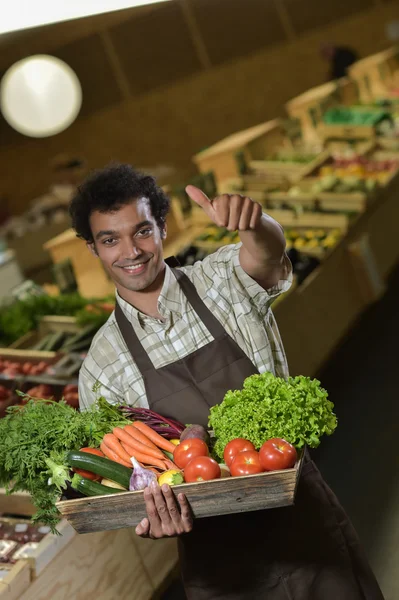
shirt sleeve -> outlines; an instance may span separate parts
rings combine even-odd
[[[79,380],[78,384],[79,388],[79,407],[81,411],[87,410],[97,399],[100,396],[104,397],[110,404],[116,404],[122,402],[124,399],[113,390],[102,382],[95,378],[87,369],[83,363],[79,373]],[[96,386],[98,386],[98,392],[94,391]]]
[[[284,272],[284,278],[271,288],[266,290],[247,274],[241,266],[239,258],[239,253],[242,243],[234,245],[225,246],[206,258],[202,262],[203,274],[213,280],[215,286],[219,287],[219,292],[224,295],[230,291],[235,293],[244,294],[252,300],[256,307],[260,315],[264,316],[267,312],[274,300],[280,295],[289,289],[292,283],[292,265],[287,255],[284,256],[285,265]],[[223,287],[226,292],[223,294]]]

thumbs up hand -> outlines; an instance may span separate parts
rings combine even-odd
[[[244,231],[255,230],[261,224],[262,210],[261,205],[250,198],[237,194],[225,194],[218,196],[211,200],[197,187],[190,185],[186,187],[186,191],[189,196],[196,204],[202,208],[207,215],[217,226],[226,228],[230,231]]]

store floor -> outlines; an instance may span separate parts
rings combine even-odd
[[[399,430],[399,269],[393,276],[387,293],[381,301],[369,309],[318,377],[329,391],[330,399],[334,402],[339,420],[339,427],[333,436],[324,440],[322,446],[312,455],[326,480],[335,491],[351,518],[363,543],[380,584],[386,600],[399,600],[399,472],[398,466]],[[184,600],[185,594],[176,580],[163,596],[161,600]]]

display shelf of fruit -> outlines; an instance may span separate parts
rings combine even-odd
[[[344,139],[371,138],[377,135],[390,135],[394,130],[394,122],[390,111],[368,107],[356,106],[354,107],[334,107],[325,112],[318,128],[318,132],[324,140],[344,138]]]
[[[387,158],[384,160],[378,160],[364,156],[355,156],[352,158],[336,158],[331,160],[322,166],[312,174],[314,181],[311,191],[317,195],[321,192],[333,192],[339,194],[356,193],[369,194],[377,190],[378,188],[387,184],[399,168],[399,162],[398,158]]]
[[[323,116],[323,122],[328,125],[370,126],[375,126],[380,122],[386,119],[390,119],[390,113],[386,110],[364,106],[354,106],[350,107],[338,106],[339,107],[334,107],[326,111]]]
[[[294,248],[302,253],[311,255],[319,258],[324,256],[326,252],[334,247],[344,234],[343,230],[335,228],[320,228],[316,229],[294,228],[285,230],[285,235],[287,242],[287,249]],[[240,239],[237,232],[230,232],[226,229],[215,226],[209,226],[194,242],[197,248],[211,252],[216,250],[223,245],[238,243]]]
[[[314,256],[300,252],[292,246],[287,251],[287,252],[292,264],[294,275],[294,280],[289,292],[290,294],[295,290],[297,286],[301,284],[312,271],[319,266],[320,260]],[[186,266],[193,265],[196,261],[205,259],[204,258],[211,252],[192,245],[184,250],[177,258],[181,266]],[[274,303],[274,306],[279,303],[281,298],[285,298],[288,294],[286,293],[282,296],[277,298]]]
[[[275,203],[282,202],[292,206],[296,206],[313,211],[322,211],[347,215],[348,217],[356,213],[362,212],[366,208],[368,200],[368,195],[364,193],[357,193],[351,192],[347,194],[325,191],[314,186],[320,180],[309,177],[302,180],[290,188],[288,192],[274,192],[264,196],[267,202]]]
[[[312,152],[304,150],[302,151],[298,150],[294,151],[280,151],[269,157],[264,160],[253,160],[249,162],[250,170],[259,177],[263,176],[268,183],[268,189],[270,190],[270,182],[274,182],[281,187],[287,182],[293,182],[301,178],[310,170],[312,170],[325,161],[329,155],[326,151]],[[267,189],[265,185],[261,186],[257,185],[255,189]],[[245,178],[244,183],[248,185],[253,182]]]
[[[238,232],[231,232],[224,228],[219,227],[216,225],[209,225],[193,242],[196,247],[203,251],[212,252],[225,245],[238,243],[240,240]]]
[[[289,250],[293,248],[305,254],[319,258],[323,258],[328,251],[335,247],[342,237],[343,234],[341,230],[335,229],[330,230],[322,229],[301,230],[297,229],[285,230],[285,235],[287,242],[287,249]]]

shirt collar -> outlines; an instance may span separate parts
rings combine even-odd
[[[169,266],[166,264],[164,281],[158,300],[158,310],[160,314],[166,321],[170,319],[172,313],[176,313],[179,318],[181,311],[180,287]],[[122,298],[116,290],[117,300],[124,314],[130,322],[137,321],[143,329],[145,321],[155,321],[155,319],[144,314]]]

